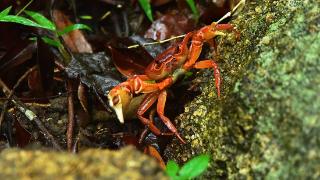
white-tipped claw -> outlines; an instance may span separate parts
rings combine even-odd
[[[115,112],[116,112],[117,117],[121,124],[122,123],[123,124],[124,123],[124,119],[122,107],[121,105],[116,106],[118,107],[114,107]]]

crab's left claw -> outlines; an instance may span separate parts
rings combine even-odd
[[[215,36],[226,36],[226,34],[220,31],[216,31],[215,34]]]
[[[118,120],[119,118],[120,123],[124,123],[124,118],[125,113],[124,110],[128,109],[128,107],[132,98],[132,94],[129,89],[125,88],[127,87],[117,86],[110,91],[108,95],[109,103],[109,105],[115,110]]]

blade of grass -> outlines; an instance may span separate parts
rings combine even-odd
[[[75,30],[80,29],[85,29],[91,31],[93,30],[88,26],[84,24],[74,24],[69,26],[68,26],[63,29],[62,31],[58,32],[59,37],[60,36],[68,33]]]
[[[41,38],[43,41],[44,42],[47,44],[49,44],[49,45],[57,47],[57,48],[62,47],[62,45],[59,41],[46,37],[41,37]]]
[[[186,1],[188,4],[193,14],[195,19],[198,20],[199,16],[199,12],[195,4],[194,0],[186,0]]]
[[[33,11],[29,11],[25,10],[24,12],[28,15],[44,28],[47,29],[54,31],[56,30],[56,28],[53,22],[51,21],[41,14]]]
[[[17,14],[15,15],[17,16],[21,14],[33,1],[34,0],[30,0]]]
[[[26,18],[18,16],[10,15],[6,15],[8,16],[0,16],[0,22],[8,22],[20,24],[28,26],[43,28],[42,26]]]
[[[139,0],[139,3],[147,16],[150,21],[153,21],[152,11],[150,1],[148,0]]]
[[[0,17],[5,16],[7,16],[9,13],[12,7],[13,6],[9,6],[9,7],[0,12]]]

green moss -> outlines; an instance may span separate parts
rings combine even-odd
[[[196,154],[207,152],[213,156],[213,160],[210,170],[204,177],[249,178],[283,179],[308,177],[315,178],[320,176],[320,110],[320,27],[319,4],[316,0],[302,1],[264,1],[260,0],[248,4],[240,15],[232,23],[236,25],[241,34],[241,38],[238,42],[232,34],[220,41],[219,48],[221,60],[219,62],[223,78],[222,98],[219,100],[212,94],[214,90],[211,72],[205,72],[199,78],[210,83],[202,86],[203,93],[192,102],[185,107],[188,111],[177,118],[180,128],[189,144],[182,145],[175,141],[166,151],[167,159],[174,159],[182,163]]]
[[[36,150],[31,151],[15,149],[7,149],[1,152],[0,157],[0,178],[3,179],[78,179],[168,179],[156,162],[156,161],[139,152],[134,147],[127,147],[117,151],[113,151],[94,149],[84,151],[76,155],[64,152],[55,152]]]

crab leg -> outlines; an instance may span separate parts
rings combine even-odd
[[[228,29],[234,30],[234,27],[230,24],[220,24],[212,23],[211,25],[203,27],[198,31],[194,35],[192,39],[189,53],[187,62],[185,63],[183,67],[185,70],[189,70],[195,63],[198,59],[202,50],[203,43],[207,42],[217,36],[222,35],[226,35],[222,32],[218,30],[230,30]]]
[[[145,75],[140,75],[133,77],[134,78],[128,80],[130,85],[132,86],[130,90],[134,92],[134,94],[143,93],[149,93],[154,92],[159,90],[159,88],[158,84],[149,82],[147,81],[151,81],[151,79]]]
[[[239,31],[236,30],[233,25],[229,24],[216,24],[215,27],[217,30],[230,30],[234,32],[236,36],[236,37],[239,41],[240,35]]]
[[[163,122],[169,129],[170,131],[174,133],[181,142],[185,144],[185,142],[179,134],[177,130],[170,120],[164,115],[164,111],[166,100],[167,94],[166,90],[162,90],[159,95],[158,97],[157,108],[157,112],[159,116]]]
[[[197,38],[193,38],[192,41],[192,43],[190,47],[190,50],[188,58],[189,58],[185,64],[183,66],[184,69],[187,70],[191,69],[192,67],[199,57],[202,50],[203,43],[200,38],[199,41]]]
[[[158,83],[149,82],[147,81],[152,81],[148,76],[144,75],[138,75],[133,78],[129,80],[128,80],[130,85],[133,85],[133,87],[131,88],[134,92],[135,94],[142,93],[149,93],[161,90],[172,84],[172,78],[169,77]]]
[[[215,24],[215,29],[220,30],[230,30],[228,29],[234,30],[234,26],[230,24]]]
[[[217,94],[219,98],[220,96],[220,87],[221,81],[220,72],[219,68],[217,64],[214,60],[204,60],[200,61],[194,64],[194,68],[198,69],[213,68],[214,71],[215,85],[217,89]]]
[[[148,127],[154,134],[159,135],[172,135],[172,133],[163,133],[154,125],[152,121],[144,117],[143,116],[146,111],[154,104],[157,99],[159,95],[159,91],[158,91],[151,93],[147,95],[143,101],[138,109],[137,114],[138,117],[144,125],[148,126]]]

